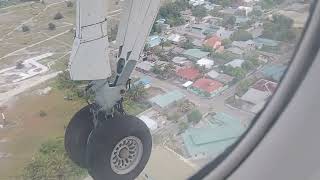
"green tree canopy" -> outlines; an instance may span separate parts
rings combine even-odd
[[[199,18],[203,18],[203,17],[207,16],[208,13],[207,12],[206,8],[202,6],[196,6],[196,7],[192,9],[192,15]]]
[[[239,30],[234,33],[233,34],[231,37],[232,41],[245,41],[249,40],[253,38],[251,34],[248,32],[244,30],[241,29]]]
[[[34,180],[55,179],[62,179],[75,180],[83,178],[86,174],[86,171],[82,169],[77,166],[68,158],[64,148],[64,142],[63,138],[57,138],[59,139],[50,140],[41,145],[39,150],[34,157],[32,161],[28,163],[24,170],[22,177],[25,180]]]
[[[193,111],[187,115],[188,122],[190,123],[197,124],[202,119],[202,115],[200,111],[196,109],[195,110],[191,110]]]

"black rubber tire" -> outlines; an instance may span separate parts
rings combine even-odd
[[[93,130],[88,140],[87,150],[88,170],[90,175],[96,180],[133,180],[142,172],[146,165],[148,161],[151,154],[152,146],[152,139],[151,134],[148,128],[145,123],[138,118],[133,116],[123,115],[117,115],[111,119],[106,120]],[[120,175],[116,173],[112,170],[110,162],[111,154],[115,146],[124,138],[130,136],[134,136],[140,139],[142,143],[143,147],[143,153],[140,161],[136,167],[130,172],[126,174]]]
[[[76,164],[81,167],[86,168],[86,162],[87,164],[86,156],[87,144],[88,138],[90,134],[94,127],[93,120],[93,115],[90,111],[90,105],[88,105],[83,108],[75,114],[69,123],[66,129],[65,136],[65,149],[70,159]]]

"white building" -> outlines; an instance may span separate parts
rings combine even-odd
[[[206,69],[208,69],[212,68],[213,64],[214,66],[214,61],[210,59],[205,58],[201,58],[203,59],[198,60],[196,64],[200,66],[205,66]]]
[[[241,68],[243,63],[246,61],[242,59],[235,59],[231,61],[230,62],[225,64],[225,66],[230,66],[234,68],[240,67]]]

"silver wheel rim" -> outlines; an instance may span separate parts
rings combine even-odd
[[[126,174],[134,170],[139,163],[142,157],[143,151],[143,145],[140,139],[134,136],[130,136],[121,140],[114,148],[112,152],[110,161],[112,170],[116,173],[121,175]]]

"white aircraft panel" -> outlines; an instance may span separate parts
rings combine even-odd
[[[94,2],[87,0],[78,0],[77,4],[76,31],[76,38],[75,38],[69,64],[71,78],[74,80],[94,80],[105,79],[111,76],[111,69],[108,54],[108,46],[109,44],[107,34],[107,0],[95,0]]]
[[[80,43],[80,39],[76,38],[74,42],[73,49],[70,59],[70,71],[71,79],[76,80],[94,80],[105,79],[111,76],[111,70],[108,57],[108,44],[104,42],[108,41],[107,37],[97,40],[84,43]]]

